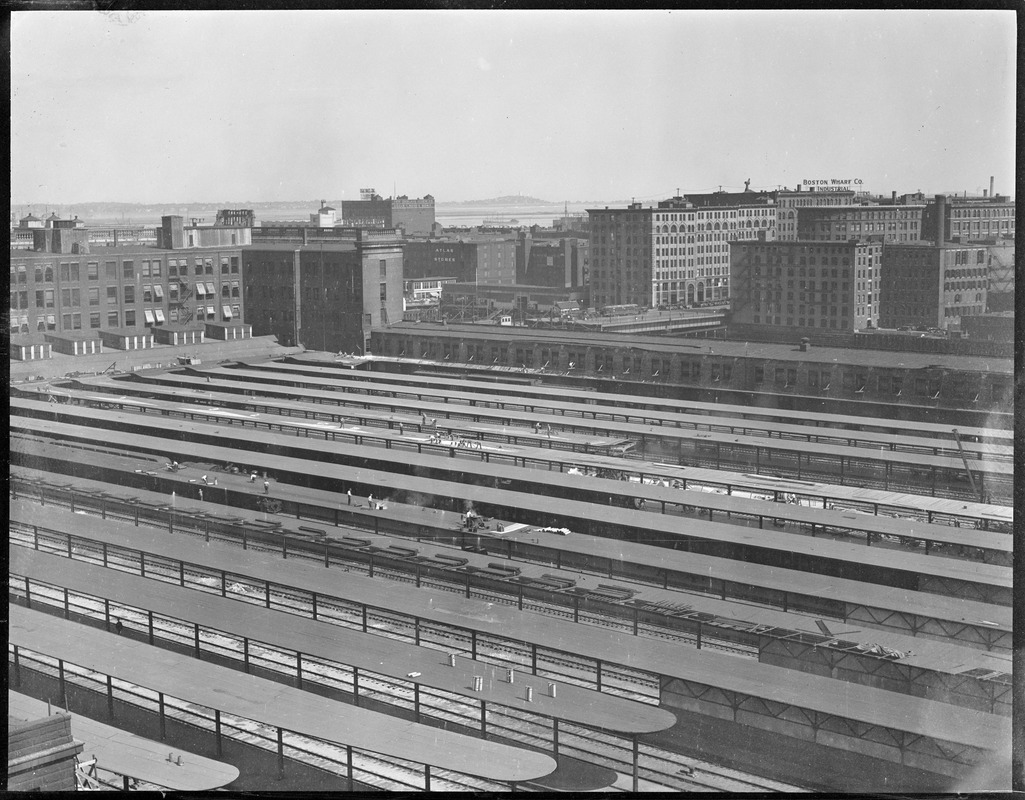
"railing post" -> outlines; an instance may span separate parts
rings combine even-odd
[[[359,671],[357,667],[353,667],[353,696],[354,706],[359,707]]]
[[[166,725],[165,702],[164,694],[160,691],[158,694],[158,709],[160,732],[160,740],[162,741],[166,739]]]
[[[106,676],[107,696],[107,700],[108,720],[114,720],[114,703],[113,694],[112,677],[108,675]]]
[[[347,775],[348,791],[352,792],[354,787],[353,766],[353,749],[351,745],[346,745]]]
[[[633,743],[632,784],[632,791],[637,794],[639,787],[639,742],[636,735],[632,737]]]
[[[221,722],[221,713],[219,709],[214,709],[215,733],[215,741],[216,755],[219,759],[222,755],[222,745]]]
[[[281,781],[284,777],[284,760],[283,737],[283,730],[279,726],[277,729],[277,752],[278,774],[277,779]]]
[[[16,687],[20,687],[21,683],[20,664],[20,653],[18,645],[13,645],[14,665],[14,683]]]
[[[201,659],[200,639],[199,630],[199,626],[198,622],[194,624],[194,644],[195,656],[197,659]]]
[[[297,684],[297,688],[301,690],[302,688],[302,656],[301,652],[297,651],[296,654],[296,668]]]

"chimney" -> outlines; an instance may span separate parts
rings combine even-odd
[[[990,183],[989,194],[990,198],[994,198],[994,176],[990,176]]]
[[[897,193],[896,190],[892,190],[891,193],[891,200],[892,204],[896,204]]]
[[[987,190],[985,189],[983,189],[983,197],[984,199],[988,197]]]
[[[935,201],[937,220],[936,245],[942,245],[946,240],[945,218],[946,204],[946,195],[936,195]]]
[[[797,192],[800,192],[803,185],[799,184],[797,186]]]

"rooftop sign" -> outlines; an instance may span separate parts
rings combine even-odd
[[[860,189],[863,184],[863,180],[859,178],[831,178],[829,179],[805,179],[802,183],[806,186],[817,191],[852,191],[857,187]]]

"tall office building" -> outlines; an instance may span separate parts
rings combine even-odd
[[[733,195],[698,197],[695,203],[690,197],[678,196],[660,202],[654,207],[633,203],[625,209],[590,209],[590,283],[592,304],[596,307],[629,304],[650,307],[726,302],[730,296],[730,241],[772,240],[776,215],[771,198],[751,192],[741,196]]]

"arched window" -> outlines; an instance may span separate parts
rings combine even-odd
[[[670,227],[670,232],[673,233],[677,233],[677,227],[675,224]]]

